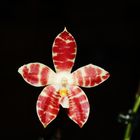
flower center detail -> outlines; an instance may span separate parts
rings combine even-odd
[[[55,83],[58,87],[58,91],[62,98],[63,97],[68,95],[69,88],[72,84],[73,86],[74,81],[73,83],[73,79],[71,73],[65,72],[59,72],[58,74],[57,72],[56,78],[54,80],[54,85]]]
[[[67,96],[68,90],[65,88],[61,88],[59,91],[59,93],[61,96],[62,97]]]
[[[61,86],[59,92],[59,93],[61,96],[62,97],[67,96],[68,92],[67,85],[68,87],[68,81],[66,77],[62,77],[61,82]]]

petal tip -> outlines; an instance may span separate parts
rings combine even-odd
[[[18,68],[18,73],[20,73],[21,75],[22,71],[23,66],[22,66]]]
[[[67,29],[65,25],[64,30],[65,31],[67,32]]]
[[[48,126],[45,124],[43,124],[44,129]]]
[[[84,124],[82,124],[78,126],[81,128],[83,128]]]
[[[105,75],[102,76],[104,80],[107,80],[110,76],[110,74],[107,70],[105,74]]]
[[[87,121],[86,119],[86,121],[81,123],[77,123],[77,125],[81,128],[83,128],[85,124]]]

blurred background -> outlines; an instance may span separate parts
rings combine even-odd
[[[50,140],[78,140],[82,139],[105,140],[123,140],[126,125],[118,122],[118,115],[131,109],[134,103],[135,98],[135,94],[138,88],[140,73],[139,51],[140,43],[139,39],[140,35],[140,2],[135,0],[101,1],[92,1],[87,0],[78,2],[74,1],[36,0],[22,0],[18,1],[14,0],[2,0],[0,3],[0,57],[1,73],[0,77],[1,91],[0,97],[1,111],[0,120],[1,136],[5,140],[11,138],[15,139]],[[82,129],[68,118],[64,109],[62,107],[56,119],[45,129],[39,121],[36,112],[36,103],[38,96],[42,90],[42,87],[36,88],[27,84],[17,72],[18,68],[24,64],[32,62],[38,62],[43,63],[50,67],[54,70],[52,59],[52,45],[55,38],[65,27],[73,35],[77,43],[78,51],[73,71],[82,66],[91,63],[99,66],[110,72],[110,78],[102,84],[96,87],[87,89],[83,88],[89,100],[91,109],[89,119]],[[140,121],[137,121],[137,126],[133,134],[133,140],[139,140]]]

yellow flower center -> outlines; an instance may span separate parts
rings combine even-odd
[[[59,95],[60,93],[61,97],[67,96],[68,90],[64,87],[59,90]]]
[[[63,77],[61,80],[61,86],[63,87],[60,88],[59,93],[61,96],[62,97],[67,96],[68,92],[67,88],[66,88],[68,84],[68,82],[67,78]]]

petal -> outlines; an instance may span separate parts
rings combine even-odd
[[[30,63],[25,65],[24,65],[19,68],[18,71],[22,76],[25,81],[30,84],[37,87],[47,85],[53,83],[55,75],[56,75],[49,67],[43,64],[39,63]]]
[[[103,82],[107,79],[108,79],[110,75],[109,74],[108,72],[101,68],[92,64],[91,64],[84,66],[73,72],[72,75],[74,82],[75,85],[78,85],[84,87],[93,87],[98,85]]]
[[[77,47],[76,44],[74,37],[66,30],[66,29],[65,27],[64,31],[59,34],[58,35],[55,39],[53,44],[52,51],[53,61],[56,71],[56,72],[65,71],[70,72],[74,64],[74,59],[75,61]]]
[[[56,91],[56,90],[55,86],[51,85],[46,87],[45,87],[41,93],[38,98],[36,107],[37,109],[37,114],[39,118],[39,119],[45,128],[50,122],[51,122],[55,119],[59,111],[59,100],[60,96],[59,95]]]
[[[89,110],[90,108],[89,103],[87,97],[83,91],[82,90],[82,89],[77,86],[73,86],[70,88],[70,92],[68,98],[69,96],[69,104],[68,115],[70,119],[71,119],[81,127],[84,125],[88,118],[89,114]]]

